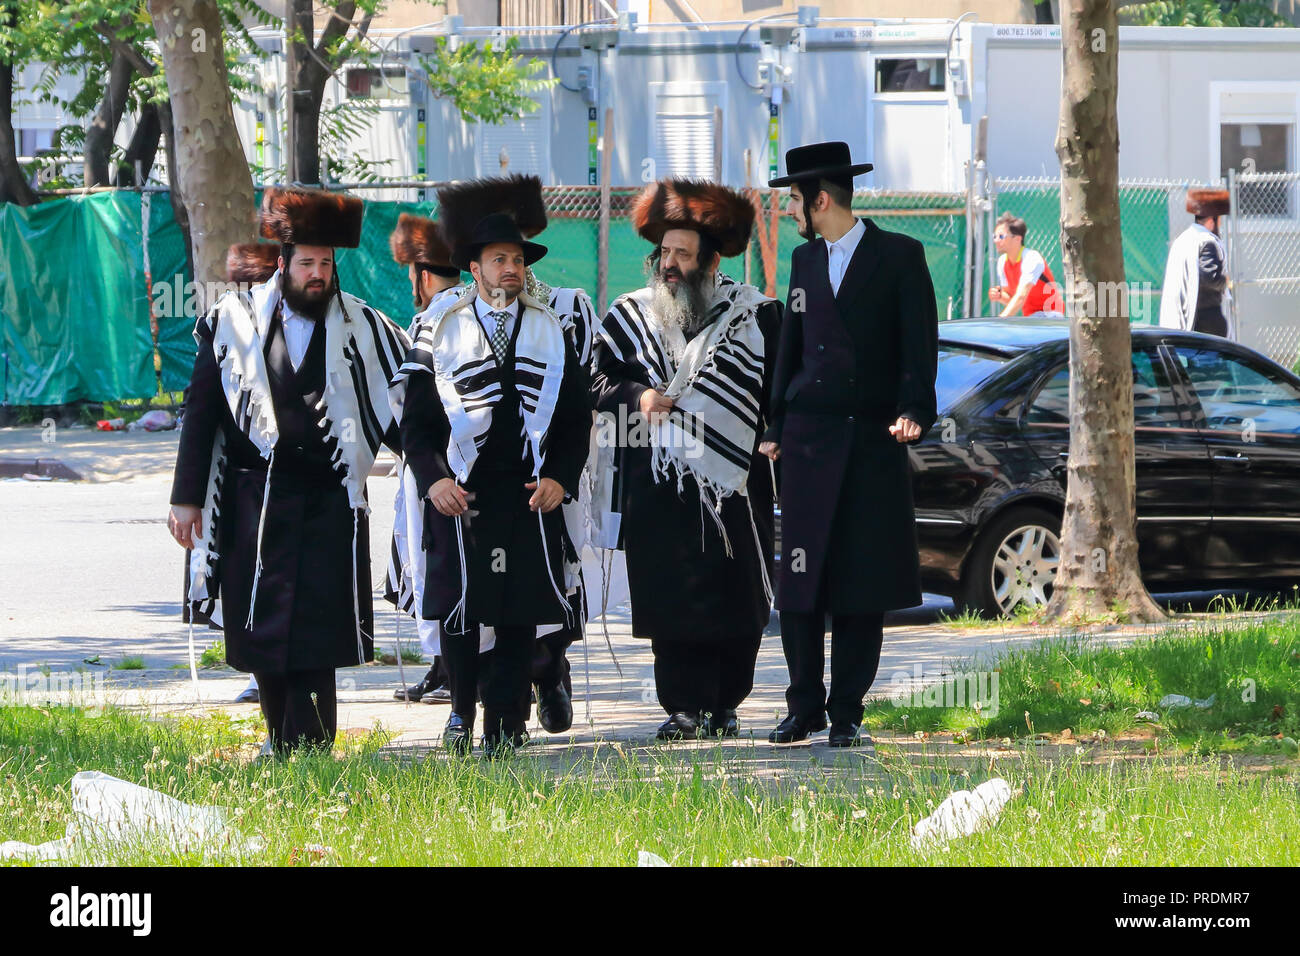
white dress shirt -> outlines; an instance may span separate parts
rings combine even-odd
[[[282,325],[286,346],[293,369],[297,371],[303,362],[314,330],[317,323],[294,312],[286,302],[282,312]]]
[[[491,303],[479,294],[474,301],[476,315],[490,343],[496,328],[496,319],[491,317],[489,313],[496,311],[506,311],[510,317],[506,322],[506,336],[508,341],[512,338],[515,324],[519,313],[520,303],[517,297],[505,308],[499,310]]]
[[[828,251],[828,275],[833,292],[837,295],[849,263],[861,239],[865,233],[865,228],[861,220],[855,219],[854,225],[842,236],[833,242],[824,238]]]

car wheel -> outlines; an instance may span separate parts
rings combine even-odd
[[[1026,506],[1012,509],[994,519],[979,536],[969,558],[959,602],[963,609],[976,611],[990,617],[1010,616],[1021,603],[1031,608],[1045,605],[1051,597],[1060,556],[1060,519],[1044,509]]]

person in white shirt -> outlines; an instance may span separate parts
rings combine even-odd
[[[1163,327],[1204,332],[1232,339],[1236,339],[1226,268],[1226,250],[1220,238],[1220,218],[1230,211],[1229,192],[1221,189],[1196,189],[1188,191],[1186,209],[1196,220],[1175,239],[1171,246],[1167,262],[1161,301],[1159,323]]]
[[[1061,292],[1044,258],[1039,252],[1024,247],[1027,225],[1024,220],[1007,213],[1001,216],[996,223],[993,238],[996,250],[1000,253],[996,269],[999,283],[989,290],[990,301],[1005,305],[1000,316],[1005,318],[1018,315],[1040,317],[1063,317],[1064,310]]]

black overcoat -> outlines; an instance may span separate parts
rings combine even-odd
[[[502,397],[494,408],[489,432],[463,488],[474,497],[462,522],[466,563],[466,622],[497,627],[564,623],[566,614],[555,587],[564,592],[563,558],[576,556],[566,532],[560,507],[540,516],[528,507],[530,474],[524,462],[520,397],[513,378],[515,345],[522,323],[522,316],[515,323],[506,359],[501,365]],[[588,452],[592,422],[589,375],[578,362],[566,334],[564,376],[549,428],[547,450],[539,476],[557,481],[568,495],[575,495]],[[446,457],[450,426],[432,374],[420,373],[408,378],[400,436],[419,488],[425,492],[440,478],[454,478]],[[462,597],[461,566],[455,519],[440,514],[431,504],[425,504],[423,546],[427,556],[422,615],[426,620],[446,620]]]
[[[933,285],[920,241],[881,228],[863,218],[865,230],[836,295],[829,282],[827,247],[820,237],[793,251],[789,291],[773,387],[771,424],[765,438],[780,444],[782,540],[777,606],[784,611],[812,613],[821,587],[826,609],[833,613],[868,613],[918,605],[922,601],[908,451],[887,430],[899,416],[909,417],[926,433],[936,419],[937,316]]]
[[[325,385],[325,327],[318,323],[299,369],[293,370],[284,341],[279,313],[271,321],[264,347],[270,390],[278,428],[262,545],[263,570],[258,586],[253,630],[245,627],[257,554],[258,527],[267,488],[267,464],[252,441],[238,428],[224,396],[207,323],[197,324],[201,343],[186,396],[171,503],[203,506],[216,430],[223,430],[225,466],[219,478],[218,563],[217,575],[228,664],[241,671],[274,673],[356,665],[373,659],[373,623],[367,517],[358,512],[353,555],[354,515],[338,473],[329,465],[335,442],[320,425],[316,407]],[[384,440],[400,453],[394,426]],[[359,607],[360,647],[355,609]]]
[[[734,493],[723,500],[721,519],[733,552],[729,558],[714,520],[704,514],[698,486],[687,476],[680,492],[675,480],[654,481],[649,447],[620,447],[616,456],[621,536],[625,553],[631,601],[633,635],[642,638],[710,643],[753,643],[770,619],[770,603],[763,586],[763,570],[771,581],[774,529],[772,469],[767,457],[757,454],[757,434],[747,484],[748,498]],[[599,337],[593,351],[593,388],[597,409],[624,421],[639,413],[639,398],[651,382],[642,364],[621,362]],[[758,396],[761,408],[767,406],[782,306],[774,301],[759,308],[757,316],[765,341],[764,396]],[[629,423],[627,433],[640,431]]]

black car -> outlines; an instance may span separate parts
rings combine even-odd
[[[1262,355],[1221,338],[1149,326],[1132,327],[1139,558],[1145,582],[1153,591],[1288,586],[1300,579],[1300,378]],[[924,590],[953,597],[958,605],[994,615],[1010,613],[1019,603],[1040,604],[1050,599],[1059,555],[1069,442],[1067,321],[970,319],[941,323],[937,385],[939,419],[922,441],[910,449]]]

